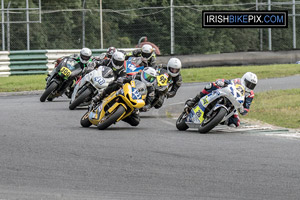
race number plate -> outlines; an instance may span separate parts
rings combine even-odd
[[[163,86],[167,85],[168,79],[167,75],[166,74],[162,74],[158,76],[158,81],[159,85]]]
[[[66,67],[62,67],[60,70],[60,71],[64,76],[69,77],[71,74],[71,70]]]

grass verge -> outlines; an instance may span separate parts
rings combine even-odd
[[[300,64],[281,64],[279,65],[271,65],[251,66],[229,67],[217,67],[197,68],[183,69],[181,72],[183,78],[183,82],[209,82],[214,81],[217,79],[231,79],[241,77],[243,76],[243,74],[249,71],[255,73],[258,77],[258,79],[281,77],[291,76],[296,74],[300,74]]]
[[[13,92],[24,91],[41,90],[45,89],[46,82],[45,79],[47,75],[46,74],[44,75],[30,75],[14,76],[4,77],[0,77],[0,92]]]
[[[290,128],[296,128],[296,129],[300,128],[300,89],[291,89],[287,90],[280,90],[264,92],[255,94],[255,96],[251,105],[250,112],[245,118],[255,119],[270,124],[283,127]]]

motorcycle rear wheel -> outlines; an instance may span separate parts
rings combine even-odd
[[[42,102],[46,102],[45,101],[50,94],[58,87],[58,83],[54,82],[52,82],[46,89],[40,98],[41,103]]]
[[[114,123],[115,123],[118,118],[125,112],[125,108],[123,106],[119,106],[114,112],[109,114],[102,119],[102,120],[97,126],[99,130],[103,130],[107,128]]]
[[[185,110],[178,118],[176,122],[176,128],[180,131],[184,131],[188,129],[189,127],[186,125],[185,120],[186,117],[182,117],[186,114]]]
[[[90,88],[87,88],[69,105],[69,109],[72,110],[73,110],[79,105],[84,102],[84,100],[88,97],[93,93]]]
[[[80,121],[81,126],[84,127],[89,127],[93,124],[89,121],[89,114],[90,112],[89,111],[85,113],[82,117]]]
[[[206,133],[208,132],[220,123],[224,117],[227,113],[227,110],[225,108],[221,107],[216,115],[208,122],[203,126],[202,125],[198,128],[198,132],[201,133]]]

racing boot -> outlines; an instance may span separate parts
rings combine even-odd
[[[194,107],[197,102],[199,102],[199,101],[202,97],[202,95],[201,94],[197,94],[194,98],[187,100],[185,104],[189,107],[191,108]]]

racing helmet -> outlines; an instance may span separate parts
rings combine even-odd
[[[143,100],[144,99],[145,99],[147,95],[147,86],[142,81],[136,80],[135,81],[135,87],[141,95]]]
[[[256,74],[255,74],[251,72],[246,72],[248,73],[245,73],[241,79],[241,84],[244,85],[245,89],[247,92],[251,92],[251,90],[253,90],[257,84],[258,80]]]
[[[80,59],[81,63],[86,64],[88,62],[92,55],[92,51],[88,48],[82,48],[80,52]]]
[[[111,61],[113,66],[112,68],[114,71],[119,70],[123,67],[125,58],[125,56],[122,52],[118,52],[118,51],[114,53],[112,57],[112,61]]]
[[[115,47],[109,47],[107,50],[106,54],[108,58],[111,58],[112,56],[117,50]]]
[[[173,77],[175,77],[179,75],[181,67],[182,67],[181,61],[177,58],[172,58],[168,61],[167,66],[167,68],[168,74],[172,76]]]
[[[148,60],[153,56],[154,50],[151,45],[147,44],[143,45],[141,50],[142,52],[142,57]]]
[[[153,85],[155,80],[156,80],[156,78],[157,74],[155,69],[151,67],[145,67],[141,73],[141,81],[146,84],[147,87]]]

